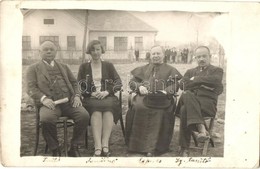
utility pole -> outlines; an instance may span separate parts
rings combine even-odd
[[[87,36],[88,22],[88,10],[86,10],[85,20],[84,31],[83,41],[82,52],[82,63],[84,63],[85,59],[86,45]]]

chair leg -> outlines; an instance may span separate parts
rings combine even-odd
[[[208,146],[210,139],[209,139],[205,141],[202,153],[203,156],[206,156],[207,155],[208,147]]]
[[[212,137],[212,134],[215,120],[214,118],[211,118],[209,126],[209,131],[210,139],[210,143],[212,146],[213,148],[214,146],[214,141]]]
[[[120,123],[122,131],[124,137],[125,139],[125,131],[122,115],[120,118]]]
[[[210,139],[210,145],[211,143],[212,147],[215,147],[215,144],[213,139],[211,137]]]
[[[40,128],[39,124],[36,124],[36,139],[34,151],[34,156],[36,156],[38,148],[39,142],[39,137],[40,133],[39,132]]]
[[[210,138],[209,139],[205,141],[203,148],[202,155],[205,156],[207,155],[207,153],[209,142],[212,146],[213,148],[214,146],[214,142],[212,138],[212,133],[214,125],[214,120],[216,119],[212,118],[210,119],[210,123],[208,127],[205,120],[204,121],[206,129],[209,133]]]
[[[46,144],[44,153],[47,154],[48,148],[48,144]]]
[[[85,135],[85,146],[87,150],[88,148],[88,127],[87,127]]]
[[[191,135],[194,141],[195,147],[198,147],[198,142],[196,138],[196,137],[192,131],[191,134]]]
[[[67,141],[67,120],[65,120],[63,121],[64,125],[64,145],[65,155],[67,158],[68,154],[68,149],[67,144],[68,146]]]

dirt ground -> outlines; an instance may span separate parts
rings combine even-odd
[[[23,66],[23,86],[21,106],[21,141],[20,156],[32,156],[34,148],[35,142],[35,114],[34,110],[27,106],[32,104],[31,100],[25,92],[25,73],[28,66]],[[222,157],[224,150],[224,135],[225,99],[226,95],[225,88],[225,73],[224,75],[223,81],[224,87],[224,91],[219,97],[218,104],[217,109],[218,107],[217,119],[214,126],[214,137],[215,147],[209,147],[207,157]],[[128,153],[127,148],[125,144],[124,139],[119,121],[118,124],[114,125],[112,133],[110,139],[110,148],[113,156],[124,157],[140,157],[145,155],[139,154]],[[129,72],[134,68],[138,66],[146,64],[142,62],[140,63],[114,64],[123,82],[123,119],[125,119],[127,108],[127,99],[129,90],[127,86],[130,76]],[[170,147],[170,151],[160,156],[163,157],[174,157],[178,156],[178,144],[179,124],[179,120],[177,117],[176,119],[172,141]],[[91,127],[89,127],[88,148],[85,148],[85,146],[81,146],[80,151],[83,157],[87,157],[92,156],[94,148],[93,144],[93,140],[91,132]],[[181,74],[185,73],[187,69],[196,66],[193,64],[171,64],[179,70]],[[42,136],[40,136],[40,142],[37,155],[45,156],[44,151],[45,143]],[[201,150],[195,148],[191,148],[190,152],[190,156],[197,157],[201,156]],[[71,65],[70,68],[76,77],[78,71],[79,65]],[[60,144],[63,144],[63,132],[61,128],[58,133]],[[69,128],[69,139],[72,135],[72,128]],[[46,155],[50,155],[52,153],[48,152]]]

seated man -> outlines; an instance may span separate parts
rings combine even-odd
[[[41,61],[30,66],[27,71],[27,91],[28,95],[34,99],[36,105],[40,105],[40,120],[42,127],[43,136],[49,148],[52,150],[53,156],[61,156],[60,152],[58,140],[57,135],[57,130],[56,125],[57,119],[61,116],[67,116],[73,119],[75,123],[74,128],[73,137],[71,141],[71,146],[68,155],[74,157],[79,157],[78,145],[83,143],[84,141],[86,131],[89,121],[89,115],[87,111],[82,106],[80,98],[80,93],[78,89],[77,81],[70,70],[67,66],[54,60],[57,52],[57,48],[53,42],[49,41],[44,41],[40,47],[40,55],[42,59]],[[55,105],[54,101],[57,100],[62,99],[67,97],[70,101],[66,103]]]
[[[204,123],[203,117],[215,117],[217,110],[217,103],[218,95],[222,93],[223,91],[222,79],[223,75],[223,69],[214,66],[210,64],[210,60],[211,56],[209,48],[205,46],[199,46],[195,51],[195,57],[197,61],[198,66],[192,69],[187,70],[182,79],[180,88],[184,91],[180,98],[178,107],[175,113],[180,114],[181,121],[180,128],[179,146],[180,144],[181,150],[180,155],[185,156],[189,156],[189,147],[191,136],[191,132],[195,131],[196,135],[197,141],[202,142],[209,138],[209,136],[205,128]]]
[[[126,141],[129,152],[135,152],[144,153],[148,156],[157,156],[169,151],[171,140],[173,135],[174,119],[175,100],[173,98],[173,94],[178,91],[179,81],[182,77],[182,76],[177,69],[163,62],[166,54],[162,46],[153,46],[151,49],[151,62],[145,66],[138,67],[131,71],[133,78],[131,79],[129,84],[132,91],[136,92],[137,94],[133,99],[132,105],[130,106],[126,116]]]

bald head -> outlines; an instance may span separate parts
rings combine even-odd
[[[162,64],[163,62],[164,57],[165,53],[164,48],[161,46],[153,46],[151,49],[151,63],[156,64]]]
[[[44,41],[41,45],[39,51],[40,49],[40,55],[42,59],[49,63],[54,60],[55,57],[57,52],[57,46],[51,41]]]
[[[210,49],[208,47],[204,46],[200,46],[196,48],[195,51],[195,57],[197,61],[198,65],[198,66],[203,67],[208,66],[210,63],[211,54],[210,53]]]

